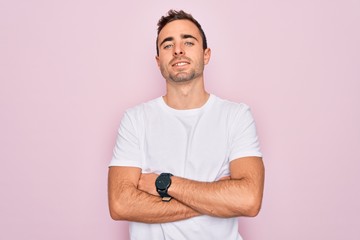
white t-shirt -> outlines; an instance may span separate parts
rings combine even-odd
[[[109,166],[127,166],[138,167],[147,173],[153,172],[158,173],[169,172],[174,175],[194,180],[212,182],[224,176],[230,175],[229,166],[230,161],[247,156],[262,156],[260,149],[254,121],[248,106],[224,100],[214,95],[210,95],[209,99],[201,108],[186,110],[177,110],[169,107],[161,97],[127,110],[121,122],[112,160]],[[131,239],[153,239],[160,240],[165,239],[192,239],[203,240],[215,239],[240,240],[237,218],[219,218],[208,216],[200,216],[174,222],[160,224],[130,223],[130,233]]]

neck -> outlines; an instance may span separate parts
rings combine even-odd
[[[205,104],[209,97],[209,93],[206,92],[203,81],[192,81],[184,83],[175,83],[167,81],[167,93],[163,98],[166,104],[170,107],[180,110],[199,108]]]

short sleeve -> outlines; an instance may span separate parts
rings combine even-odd
[[[255,156],[262,157],[262,153],[261,153],[254,119],[248,106],[244,104],[241,104],[235,114],[233,123],[230,129],[230,149],[229,160],[231,161],[243,157]]]
[[[118,133],[115,146],[113,152],[113,156],[111,161],[108,167],[115,166],[122,166],[137,167],[141,168],[141,155],[139,139],[139,135],[138,131],[136,127],[135,120],[132,119],[128,113],[125,113],[121,121],[120,126],[118,130]]]

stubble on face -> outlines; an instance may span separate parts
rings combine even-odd
[[[167,72],[162,66],[161,71],[161,72],[164,78],[167,80],[180,83],[182,82],[186,82],[190,81],[194,79],[196,75],[196,73],[194,69],[192,69],[188,71],[182,71],[169,73],[166,75]]]
[[[169,79],[175,82],[185,82],[193,80],[195,77],[195,72],[193,69],[192,71],[188,73],[184,72],[180,72],[176,74],[171,74],[169,75]]]
[[[166,68],[164,66],[160,66],[160,69],[161,73],[166,80],[178,83],[183,83],[191,81],[199,77],[202,73],[204,68],[203,63],[197,63],[196,65],[189,69],[180,70],[178,71],[174,71],[168,72]],[[180,58],[175,58],[171,61],[169,65],[171,66],[171,63],[174,62],[186,59],[190,64],[194,64],[194,62],[192,62],[190,58],[186,57],[178,57]]]

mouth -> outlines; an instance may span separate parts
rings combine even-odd
[[[171,66],[175,67],[179,67],[184,66],[190,64],[187,62],[179,62],[175,63]]]
[[[190,60],[184,59],[178,59],[174,61],[171,63],[172,68],[173,67],[183,67],[190,64]]]

